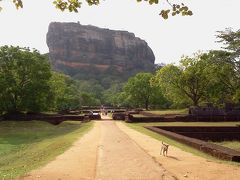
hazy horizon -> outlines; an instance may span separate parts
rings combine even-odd
[[[216,31],[221,31],[227,28],[232,28],[237,31],[240,26],[240,22],[236,17],[240,17],[240,13],[239,9],[240,5],[240,0],[214,0],[210,1],[204,0],[199,1],[189,0],[182,1],[192,9],[194,15],[190,17],[171,17],[167,20],[164,20],[158,15],[160,11],[160,5],[155,5],[151,6],[146,3],[137,3],[136,0],[123,0],[119,1],[115,0],[108,1],[104,1],[98,6],[89,7],[85,5],[76,13],[61,12],[52,5],[52,0],[42,0],[36,3],[30,0],[24,0],[24,8],[17,11],[12,3],[5,1],[1,2],[3,9],[0,13],[1,28],[0,33],[0,45],[16,45],[38,49],[42,53],[48,53],[48,48],[46,42],[46,35],[48,28],[49,22],[75,22],[79,21],[81,25],[90,25],[113,30],[122,30],[134,33],[136,37],[138,37],[146,41],[153,51],[155,55],[155,63],[177,63],[182,55],[190,55],[198,51],[204,51],[212,49],[220,49],[223,45],[216,42]],[[162,6],[167,7],[165,3],[161,3]]]

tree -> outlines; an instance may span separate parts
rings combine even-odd
[[[235,32],[230,28],[229,28],[224,31],[218,31],[219,34],[217,36],[220,40],[217,42],[221,42],[225,44],[226,45],[225,49],[229,52],[231,53],[231,58],[227,61],[232,64],[233,64],[234,67],[237,72],[238,70],[238,74],[240,74],[240,29]]]
[[[218,38],[220,39],[219,42],[223,42],[226,46],[224,51],[211,50],[207,53],[195,55],[193,58],[185,57],[181,60],[179,66],[168,65],[159,70],[158,71],[152,83],[160,86],[164,91],[164,95],[169,99],[176,103],[188,102],[190,100],[192,105],[198,105],[202,101],[213,102],[217,103],[230,102],[240,102],[240,32],[239,30],[235,32],[230,29],[225,30],[227,31],[219,31]]]
[[[191,10],[185,5],[183,3],[179,4],[170,3],[170,1],[170,0],[163,0],[161,1],[165,1],[169,4],[170,8],[171,9],[165,9],[161,10],[160,14],[164,19],[168,19],[169,15],[176,16],[174,15],[190,16],[193,14]],[[83,4],[83,0],[54,0],[53,3],[57,9],[59,9],[62,11],[68,10],[70,12],[78,12],[79,8],[81,8],[82,4]],[[17,9],[22,8],[23,8],[23,0],[13,0],[13,2],[15,5]],[[95,5],[99,5],[100,4],[100,0],[85,0],[89,6]],[[144,2],[148,2],[151,5],[156,4],[154,5],[159,4],[159,0],[144,0]],[[141,2],[142,2],[142,0],[136,0],[134,1]],[[171,1],[175,1],[176,0],[172,0]],[[1,10],[1,6],[0,8]]]
[[[229,57],[226,62],[232,65],[236,73],[236,78],[238,78],[239,83],[240,81],[240,29],[235,32],[231,29],[230,28],[223,31],[219,31],[217,37],[217,38],[221,39],[218,41],[221,42],[225,44],[226,45],[225,49],[230,53],[229,56]]]
[[[57,107],[58,111],[67,111],[67,112],[72,110],[76,110],[80,108],[81,107],[80,94],[77,88],[78,87],[73,84],[68,84],[70,85],[67,85],[64,92],[64,96],[60,97],[59,98],[57,102]]]
[[[235,102],[239,101],[238,91],[240,90],[240,81],[238,72],[236,69],[235,65],[231,61],[232,53],[230,52],[225,51],[221,51],[217,50],[219,51],[211,51],[207,53],[202,56],[207,62],[207,66],[206,68],[208,73],[208,77],[211,78],[211,83],[207,90],[208,94],[208,99],[213,102],[223,103],[224,102],[231,102],[235,101]]]
[[[139,106],[143,106],[148,110],[151,103],[151,97],[153,97],[155,95],[156,91],[154,86],[151,86],[150,81],[153,76],[151,73],[138,73],[133,77],[129,78],[124,88],[124,91],[127,97],[132,103],[133,104]]]
[[[163,93],[163,94],[166,98],[172,102],[175,107],[181,107],[183,103],[184,105],[189,104],[188,98],[187,98],[183,92],[180,87],[180,83],[181,85],[179,78],[182,74],[182,70],[178,67],[172,64],[169,64],[158,70],[156,74],[151,80],[151,84],[157,86],[162,89]]]
[[[99,82],[95,80],[91,80],[85,81],[87,80],[82,80],[77,82],[80,82],[78,83],[78,87],[81,92],[85,92],[91,94],[91,96],[92,96],[97,99],[101,100],[102,98],[102,93],[104,89],[99,83]]]
[[[115,105],[118,107],[124,107],[129,108],[134,106],[135,105],[131,102],[131,98],[125,91],[121,91],[123,92],[120,92],[116,94],[115,94],[114,98],[115,96],[114,101],[115,99]]]
[[[61,112],[73,110],[80,108],[81,104],[80,99],[80,93],[79,89],[77,85],[77,82],[70,77],[61,73],[53,72],[53,73],[52,77],[50,81],[51,89],[53,96],[54,102],[53,106],[53,110],[61,111]]]
[[[219,100],[220,99],[224,102],[229,101],[240,102],[240,30],[235,31],[235,32],[230,28],[229,28],[224,31],[218,31],[217,39],[218,37],[219,41],[217,42],[221,42],[226,46],[224,47],[225,51],[211,51],[207,54],[205,55],[208,60],[211,67],[211,69],[209,65],[209,72],[211,72],[211,77],[214,77],[215,85],[214,83],[214,88],[215,96],[217,95]]]
[[[176,102],[180,99],[186,102],[190,100],[194,106],[198,106],[200,101],[205,98],[206,94],[206,90],[212,80],[208,76],[206,69],[207,65],[205,60],[201,59],[201,55],[197,55],[193,58],[187,57],[183,57],[180,62],[180,66],[168,65],[159,70],[154,78],[153,83],[159,86],[164,90],[164,94],[173,101]]]
[[[103,104],[111,105],[114,106],[118,106],[120,105],[122,100],[119,100],[119,96],[123,89],[123,83],[112,83],[111,87],[108,89],[104,91],[103,96]]]
[[[0,48],[0,111],[7,112],[12,113],[10,112],[27,111],[38,112],[42,110],[46,110],[48,108],[48,104],[52,102],[49,101],[50,92],[49,94],[50,87],[49,84],[49,80],[51,76],[50,66],[48,60],[46,56],[42,55],[36,50],[30,51],[30,49],[10,46],[4,46]]]
[[[157,109],[161,108],[162,109],[168,109],[171,105],[172,103],[164,97],[163,92],[161,88],[157,86],[151,85],[153,87],[153,92],[151,96],[150,97],[150,102],[151,108]],[[149,83],[151,84],[151,82]]]
[[[83,106],[99,106],[101,104],[99,99],[96,99],[93,94],[85,92],[82,92],[80,96],[80,99]]]

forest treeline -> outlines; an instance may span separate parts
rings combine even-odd
[[[226,46],[221,50],[212,50],[202,53],[199,52],[190,57],[186,56],[182,57],[178,65],[173,64],[169,64],[160,67],[153,73],[139,73],[134,76],[129,78],[127,82],[110,81],[106,81],[107,85],[104,87],[97,81],[93,79],[85,80],[76,80],[62,73],[53,71],[52,70],[47,56],[41,54],[36,50],[11,46],[4,46],[0,47],[0,114],[17,112],[21,111],[28,112],[57,111],[66,111],[78,109],[82,106],[97,106],[102,104],[115,106],[151,108],[178,108],[187,107],[193,105],[197,106],[207,102],[213,103],[220,106],[225,103],[239,103],[240,99],[240,30],[234,31],[229,28],[224,31],[220,31],[217,36],[218,40]]]

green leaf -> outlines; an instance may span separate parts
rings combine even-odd
[[[189,11],[186,13],[190,16],[192,16],[193,15],[192,11]]]

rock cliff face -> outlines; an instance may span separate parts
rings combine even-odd
[[[132,33],[124,31],[115,31],[107,29],[103,29],[93,26],[87,25],[89,26],[82,25],[78,23],[62,23],[54,22],[49,25],[47,36],[47,44],[49,48],[50,59],[52,64],[55,69],[62,71],[72,76],[78,77],[78,74],[94,72],[92,73],[108,73],[118,75],[122,74],[127,77],[141,71],[149,72],[153,70],[155,57],[152,51],[145,41],[138,38]]]

